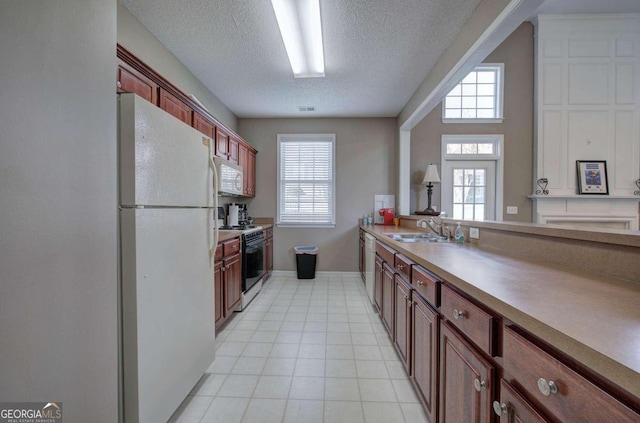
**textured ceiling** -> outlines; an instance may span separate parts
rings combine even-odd
[[[397,116],[421,82],[480,2],[476,0],[320,0],[323,29],[326,78],[294,79],[270,0],[187,0],[171,2],[159,0],[120,0],[122,4],[238,117],[312,117]],[[316,112],[299,112],[297,106],[316,106]]]

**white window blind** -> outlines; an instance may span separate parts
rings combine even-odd
[[[278,141],[279,178],[278,185],[278,217],[277,224],[283,226],[308,226],[331,227],[335,226],[335,134],[278,134]]]

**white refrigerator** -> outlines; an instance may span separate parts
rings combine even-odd
[[[214,191],[215,166],[211,159],[212,140],[145,100],[133,94],[120,94],[119,99],[119,155],[121,346],[121,398],[125,423],[165,422],[194,386],[215,358],[214,276],[213,255],[217,241],[215,206],[217,195]]]

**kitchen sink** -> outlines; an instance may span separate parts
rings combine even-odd
[[[436,242],[447,242],[447,239],[430,233],[385,233],[384,235],[396,241],[406,243],[413,243]]]

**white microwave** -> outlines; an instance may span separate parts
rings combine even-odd
[[[217,187],[218,195],[229,196],[239,196],[243,195],[243,168],[236,164],[220,158],[214,157],[214,161],[217,171]]]

